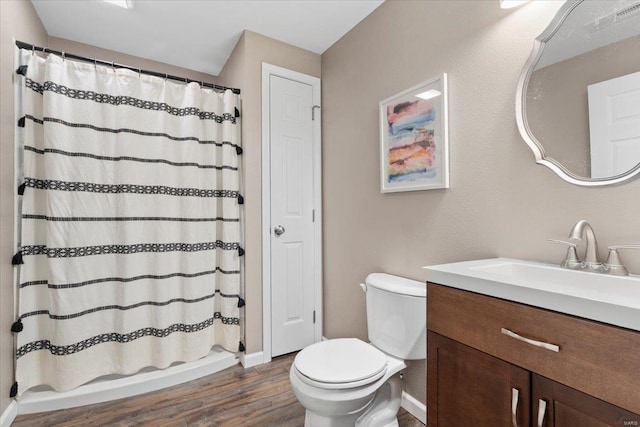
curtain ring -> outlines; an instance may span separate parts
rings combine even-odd
[[[114,72],[115,73],[116,73],[115,64],[112,60],[111,65],[112,65],[112,69]]]
[[[140,77],[141,79],[141,68],[138,68],[139,79]]]
[[[36,55],[35,54],[35,46],[32,45],[32,56]]]
[[[98,59],[94,58],[94,67],[97,72],[97,60]]]
[[[65,56],[65,52],[62,52],[62,57],[64,63],[66,59]]]
[[[168,74],[165,74],[165,80],[164,78],[165,84],[167,82],[168,78]]]

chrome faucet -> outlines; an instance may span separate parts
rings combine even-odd
[[[562,244],[567,246],[567,252],[565,258],[560,266],[564,268],[583,271],[600,273],[621,276],[625,276],[629,274],[621,260],[618,251],[621,249],[640,249],[640,244],[633,244],[609,246],[609,254],[607,259],[604,263],[598,260],[597,251],[597,241],[593,229],[589,223],[584,220],[580,220],[572,228],[569,235],[569,239],[574,240],[582,240],[586,236],[586,247],[584,260],[580,260],[577,255],[576,248],[577,244],[560,240],[552,239],[548,239],[548,242]]]
[[[568,237],[573,240],[582,240],[584,235],[586,238],[586,248],[584,262],[583,266],[580,268],[583,270],[598,272],[602,272],[603,268],[603,263],[597,259],[597,241],[593,229],[589,223],[584,220],[579,220],[573,227]]]

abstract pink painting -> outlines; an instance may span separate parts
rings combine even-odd
[[[380,103],[381,138],[381,191],[385,192],[418,190],[448,187],[448,155],[446,97],[446,74],[421,84],[385,100]]]

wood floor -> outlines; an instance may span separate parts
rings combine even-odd
[[[257,426],[298,427],[304,425],[304,409],[296,400],[289,383],[289,370],[295,354],[275,358],[271,363],[246,369],[239,365],[189,383],[142,395],[110,402],[51,412],[18,416],[12,427],[55,427],[100,426],[123,427],[128,426],[161,427],[218,427]],[[424,427],[419,421],[401,408],[399,415],[399,427]]]

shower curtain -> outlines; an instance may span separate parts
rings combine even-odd
[[[23,172],[20,249],[13,262],[20,265],[18,319],[13,328],[17,332],[16,371],[18,394],[41,383],[63,392],[105,374],[130,374],[148,366],[163,368],[177,361],[192,361],[207,355],[214,344],[234,353],[243,350],[240,320],[243,303],[241,284],[241,226],[240,161],[239,96],[228,90],[223,93],[201,87],[197,83],[181,84],[127,70],[75,62],[51,54],[44,58],[21,49],[21,69],[23,115],[19,122],[19,142],[23,147]]]

